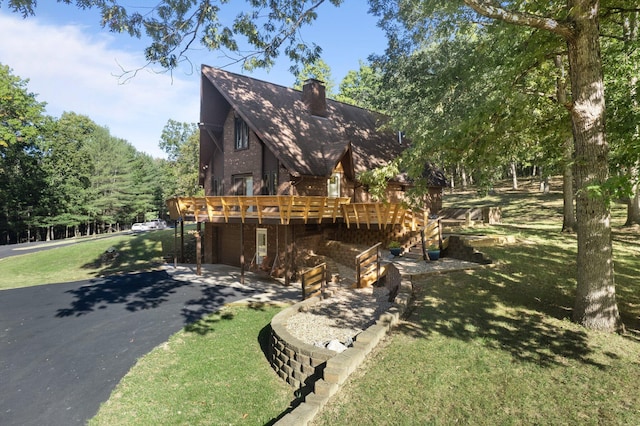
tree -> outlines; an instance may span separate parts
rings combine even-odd
[[[169,170],[173,178],[173,184],[172,191],[168,195],[182,194],[192,196],[201,194],[204,191],[198,186],[199,178],[199,132],[196,124],[192,123],[182,123],[169,119],[162,132],[161,139],[159,145],[168,155],[168,164]]]
[[[350,70],[340,83],[339,90],[336,100],[372,110],[378,110],[381,108],[376,101],[381,89],[381,80],[382,76],[371,66],[360,61],[358,70]]]
[[[68,238],[68,227],[74,227],[74,237],[79,231],[79,226],[87,221],[85,206],[89,199],[89,191],[92,171],[90,160],[84,147],[88,137],[96,130],[97,125],[87,117],[72,113],[65,112],[57,121],[52,122],[50,130],[40,143],[43,154],[41,169],[46,180],[45,199],[41,204],[43,210],[39,219],[39,225],[48,228],[47,239],[56,238],[52,231],[56,227],[64,227],[65,231],[63,236]]]
[[[321,48],[315,44],[306,42],[300,33],[301,28],[312,23],[317,17],[317,9],[325,2],[338,7],[344,0],[250,0],[231,23],[224,23],[219,15],[230,2],[223,0],[158,0],[154,7],[122,5],[119,0],[58,0],[68,4],[73,4],[82,9],[96,8],[100,13],[102,26],[114,32],[125,33],[139,38],[144,34],[150,41],[144,52],[146,58],[150,64],[157,64],[170,71],[183,62],[188,60],[187,52],[195,42],[212,51],[224,50],[231,63],[241,62],[246,70],[271,67],[280,54],[286,55],[292,62],[291,70],[294,75],[298,73],[298,63],[313,63],[320,57]],[[36,0],[6,0],[10,9],[26,17],[35,14]]]
[[[167,184],[167,177],[163,176],[164,170],[162,167],[162,161],[154,159],[149,155],[144,153],[136,152],[134,155],[134,160],[132,190],[134,196],[131,209],[134,215],[133,221],[143,221],[166,217],[166,212],[165,201],[171,194],[164,191],[164,189]]]
[[[136,151],[127,141],[111,136],[106,128],[99,126],[87,141],[85,148],[92,164],[91,195],[87,208],[94,233],[110,232],[119,229],[121,223],[132,222],[136,215],[133,206],[136,195],[135,176],[134,172]]]
[[[382,100],[380,107],[394,118],[392,128],[404,130],[412,145],[401,159],[403,166],[415,179],[420,179],[425,161],[436,161],[443,169],[464,171],[473,175],[476,183],[489,190],[495,181],[502,177],[507,167],[545,162],[545,170],[551,171],[560,154],[552,145],[557,136],[568,132],[569,127],[562,107],[549,99],[555,96],[554,80],[546,75],[551,64],[536,47],[544,42],[539,33],[521,33],[511,26],[494,25],[490,27],[471,26],[453,35],[426,40],[410,53],[388,51],[387,56],[374,58],[383,75],[377,98]]]
[[[38,214],[38,209],[45,184],[42,174],[38,172],[42,152],[38,151],[38,139],[42,130],[50,121],[43,115],[44,103],[36,101],[36,95],[27,90],[28,81],[13,75],[11,69],[7,66],[0,64],[0,234],[3,243],[17,242],[25,236],[29,239],[31,221],[33,216]]]
[[[421,1],[423,16],[410,16],[414,24],[412,34],[418,38],[428,32],[426,21],[435,17],[441,22],[452,16],[448,22],[456,22],[455,18],[463,18],[465,23],[482,21],[487,26],[502,22],[545,32],[565,42],[568,54],[572,101],[566,105],[570,112],[574,144],[575,162],[574,168],[577,185],[576,210],[578,244],[577,267],[577,285],[573,319],[588,328],[610,331],[615,330],[621,325],[615,295],[611,240],[608,157],[609,151],[604,127],[605,105],[603,77],[598,26],[600,13],[600,2],[596,0],[570,0],[566,2],[534,3],[465,0],[461,2]],[[382,16],[395,11],[380,2],[372,2]],[[406,49],[408,37],[390,38],[390,43],[397,43]],[[471,10],[478,14],[474,18]],[[401,14],[406,11],[400,6]]]
[[[640,27],[640,10],[635,10],[623,10],[619,12],[619,19],[605,21],[602,27],[604,52],[603,58],[607,91],[608,112],[607,117],[607,127],[612,143],[611,168],[623,179],[629,179],[628,185],[629,193],[620,196],[627,201],[627,219],[625,225],[640,224],[640,186],[638,182],[640,178],[640,110],[638,99],[638,76],[640,72],[640,41],[639,37]]]
[[[302,90],[305,81],[309,79],[315,79],[323,82],[325,86],[326,97],[333,97],[334,82],[329,65],[321,59],[317,59],[312,63],[305,64],[302,70],[297,75],[293,87],[298,90]]]

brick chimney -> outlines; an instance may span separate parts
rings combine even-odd
[[[304,83],[302,93],[302,99],[308,110],[313,115],[323,117],[327,117],[327,108],[325,87],[323,82],[315,79],[307,79]]]

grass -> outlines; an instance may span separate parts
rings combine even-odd
[[[139,234],[121,234],[106,238],[83,238],[72,244],[62,246],[43,251],[0,259],[0,290],[37,285],[77,281],[103,276],[144,270],[156,267],[163,262],[163,256],[172,255],[174,251],[174,230],[167,229]],[[117,256],[113,259],[106,255],[106,251],[111,248],[115,249]],[[194,239],[185,233],[189,240]]]
[[[269,330],[265,327],[280,308],[266,306],[256,307],[233,306],[225,308],[220,312],[187,327],[139,361],[118,385],[107,402],[102,405],[97,415],[90,421],[89,425],[220,425],[225,424],[262,425],[272,422],[288,407],[293,395],[291,388],[275,374],[269,365],[262,350],[267,342]]]
[[[502,189],[483,198],[471,191],[444,195],[448,206],[501,206],[504,224],[495,226],[479,226],[459,231],[476,234],[516,235],[518,243],[481,249],[497,262],[497,267],[430,277],[415,283],[415,301],[408,316],[356,371],[314,421],[314,425],[455,424],[640,424],[640,395],[636,386],[640,381],[640,293],[637,279],[640,275],[640,248],[638,227],[623,228],[624,208],[618,204],[613,208],[614,249],[618,306],[628,331],[622,335],[591,332],[569,321],[575,288],[576,246],[575,235],[560,232],[562,221],[562,199],[557,185],[550,194],[540,194],[530,185],[516,191]],[[287,408],[292,396],[290,388],[272,372],[262,352],[270,320],[278,308],[233,306],[186,328],[139,361],[121,382],[90,424],[270,424]],[[92,263],[109,247],[102,246],[73,268],[96,275],[138,266],[147,249],[154,254],[141,264],[150,265],[165,251],[154,242],[133,241],[134,237],[125,237],[117,246],[123,257],[117,264],[99,266]],[[6,277],[6,266],[0,262],[0,277]],[[59,267],[58,262],[50,261],[50,268]]]
[[[254,304],[250,306],[230,306],[217,313],[188,326],[141,359],[118,385],[107,402],[102,405],[97,415],[91,421],[91,425],[118,425],[233,424],[262,425],[275,419],[288,408],[294,396],[292,390],[271,368],[264,353],[269,335],[268,324],[281,307]],[[163,230],[131,235],[119,235],[107,238],[81,240],[76,243],[44,251],[7,258],[0,262],[0,290],[41,284],[67,282],[121,273],[134,272],[157,267],[165,256],[173,254],[174,230]],[[193,252],[194,238],[185,232],[186,256]],[[113,247],[118,256],[109,260],[104,252]]]
[[[499,263],[497,267],[432,277],[415,283],[415,301],[411,313],[352,377],[315,420],[315,425],[344,424],[481,424],[640,424],[640,395],[636,389],[640,379],[640,296],[637,279],[640,274],[640,251],[637,228],[623,229],[624,209],[617,206],[614,212],[614,246],[618,303],[627,331],[624,335],[607,334],[586,330],[570,321],[575,283],[576,240],[574,235],[560,233],[562,202],[558,193],[546,194],[502,191],[479,201],[475,193],[456,195],[455,204],[460,205],[502,205],[505,225],[476,228],[467,232],[518,235],[518,244],[481,249]],[[454,197],[445,197],[451,203]]]

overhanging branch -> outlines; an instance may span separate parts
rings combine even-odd
[[[570,26],[561,23],[554,19],[522,12],[511,11],[499,6],[492,1],[472,0],[464,0],[464,3],[479,14],[494,19],[501,20],[505,22],[517,25],[524,26],[546,30],[554,33],[568,40],[573,38],[573,32]]]

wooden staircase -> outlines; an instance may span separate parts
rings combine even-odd
[[[337,262],[333,259],[325,255],[327,270],[328,280],[331,286],[331,280],[333,276],[338,276],[339,280],[337,284],[342,288],[351,288],[355,286],[355,268],[350,268]]]
[[[404,257],[428,259],[426,254],[428,249],[436,246],[441,252],[441,253],[447,249],[449,241],[449,237],[444,237],[442,231],[442,225],[439,219],[430,219],[424,227],[417,231],[412,231],[409,239],[404,245]]]

